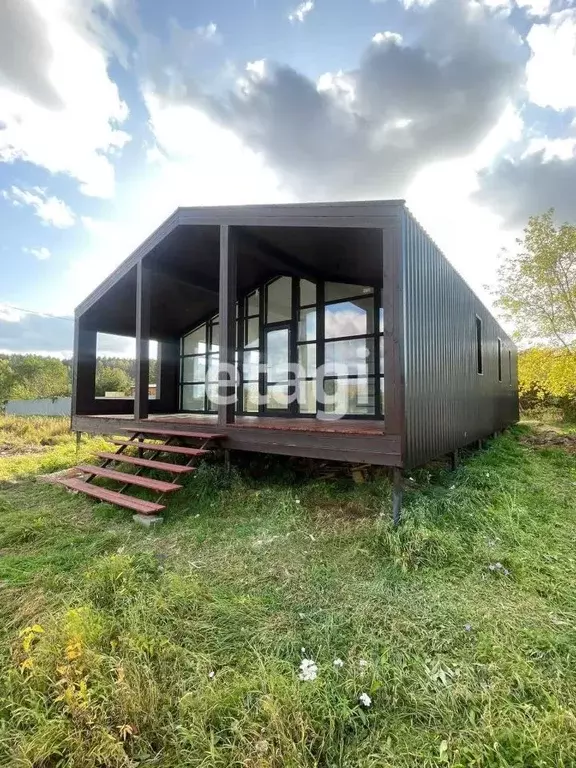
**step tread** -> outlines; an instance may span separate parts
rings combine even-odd
[[[164,493],[172,492],[182,489],[181,485],[155,479],[145,476],[122,472],[112,469],[98,466],[88,465],[81,465],[75,468],[85,473],[128,484],[142,487],[159,492]]]
[[[142,459],[138,457],[133,457],[123,453],[119,454],[107,452],[98,452],[98,457],[108,460],[112,460],[132,465],[145,467],[150,469],[169,472],[179,474],[193,472],[195,468],[191,467],[148,459]]]
[[[110,442],[117,446],[134,447],[138,449],[150,451],[157,451],[165,453],[177,454],[189,456],[201,456],[211,452],[208,450],[176,445],[167,445],[160,443],[150,443],[134,441],[126,441],[114,439],[109,439]]]
[[[87,495],[109,503],[135,511],[142,514],[154,514],[165,509],[165,506],[126,495],[87,483],[77,478],[62,478],[58,482],[62,485],[73,490],[84,493]]]
[[[122,433],[128,433],[146,436],[147,435],[172,437],[193,438],[208,440],[214,440],[226,438],[224,434],[218,433],[210,433],[191,431],[181,431],[159,428],[146,428],[145,430],[137,431],[132,427],[119,430]]]

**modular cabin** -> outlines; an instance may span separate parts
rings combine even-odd
[[[400,473],[498,432],[518,420],[517,351],[514,344],[410,213],[402,200],[372,202],[230,207],[179,208],[76,309],[72,427],[77,432],[105,434],[131,433],[133,440],[162,435],[168,443],[188,444],[195,436],[209,448],[216,443],[226,450],[253,451],[393,467],[398,485]],[[136,386],[133,398],[99,398],[94,394],[98,333],[124,335],[136,339]],[[157,379],[153,396],[149,387],[150,340],[157,341]],[[127,458],[126,445],[118,448]]]

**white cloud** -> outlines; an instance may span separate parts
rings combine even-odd
[[[37,247],[39,248],[32,247],[28,248],[24,246],[23,252],[33,256],[39,260],[46,260],[51,257],[51,253],[49,249],[45,247]]]
[[[128,115],[127,107],[120,97],[117,86],[108,76],[108,55],[100,38],[93,31],[95,17],[93,13],[101,0],[87,0],[76,6],[62,0],[43,1],[37,0],[7,0],[0,4],[0,26],[5,36],[15,38],[17,45],[7,46],[11,50],[25,45],[26,56],[12,64],[9,77],[0,80],[0,162],[26,161],[42,167],[53,173],[67,174],[78,181],[82,192],[89,196],[112,197],[114,190],[114,168],[110,158],[122,148],[130,138],[120,127]],[[107,37],[112,46],[116,38],[111,32]],[[21,32],[24,24],[29,26],[25,38]]]
[[[46,225],[50,225],[62,229],[72,227],[75,223],[75,214],[65,202],[53,196],[49,196],[45,189],[38,187],[34,187],[30,190],[24,190],[13,185],[9,190],[2,191],[2,197],[11,202],[15,207],[29,206],[34,210],[35,214]]]
[[[303,23],[308,15],[314,8],[314,0],[304,0],[304,2],[300,3],[288,16],[289,21],[293,23],[298,22]]]
[[[211,22],[205,26],[201,26],[196,28],[196,32],[198,36],[203,38],[206,40],[219,41],[220,37],[219,38],[217,23]]]
[[[576,157],[576,137],[570,137],[559,139],[551,139],[543,137],[532,139],[529,143],[525,152],[522,156],[523,159],[529,155],[542,152],[542,162],[548,162],[554,158],[562,160],[569,160]]]
[[[552,14],[546,23],[539,23],[532,26],[526,38],[532,52],[532,56],[526,67],[527,87],[530,100],[541,107],[551,107],[557,111],[576,107],[576,9],[568,9]]]
[[[402,45],[403,39],[400,34],[388,31],[376,33],[372,39],[372,42],[376,44],[381,44],[390,41],[398,45]]]
[[[184,104],[170,104],[146,90],[144,97],[150,116],[150,124],[158,149],[157,162],[143,166],[141,176],[134,179],[126,188],[122,206],[114,220],[102,220],[84,216],[80,220],[91,235],[90,246],[79,259],[75,253],[67,273],[62,276],[60,301],[51,308],[59,313],[71,311],[86,296],[158,226],[180,206],[291,202],[295,198],[283,191],[275,174],[267,168],[258,153],[247,149],[238,138],[200,111]]]
[[[549,15],[552,3],[552,0],[517,0],[518,6],[524,9],[530,16],[539,17]]]

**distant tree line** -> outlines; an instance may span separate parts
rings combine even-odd
[[[72,360],[65,360],[37,355],[5,355],[0,355],[0,408],[3,408],[8,400],[17,399],[33,399],[71,395],[72,379]],[[108,357],[98,357],[96,368],[96,396],[101,396],[110,391],[129,394],[135,379],[135,360],[131,359]],[[150,360],[150,382],[156,382],[156,361]]]

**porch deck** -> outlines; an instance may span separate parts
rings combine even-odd
[[[173,431],[212,427],[225,436],[223,447],[227,449],[271,453],[341,461],[367,463],[388,466],[401,466],[401,443],[399,435],[386,434],[383,420],[332,420],[312,418],[238,416],[234,423],[220,427],[216,414],[152,414],[146,420],[136,420],[132,414],[73,416],[72,430],[94,434],[113,434],[120,430],[145,428],[162,423],[168,425]]]

